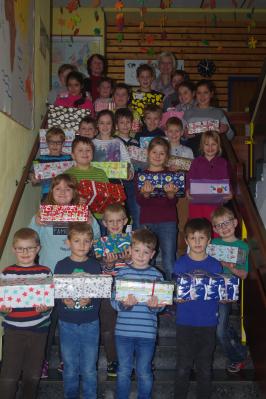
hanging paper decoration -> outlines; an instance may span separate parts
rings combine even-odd
[[[121,32],[119,32],[116,36],[117,41],[120,43],[122,42],[124,38],[124,34]]]
[[[100,36],[101,32],[100,28],[96,27],[95,29],[94,27],[94,35],[96,36]]]
[[[140,33],[143,33],[144,29],[144,21],[140,21],[140,23],[139,27]]]
[[[79,0],[69,0],[66,6],[66,8],[69,12],[70,13],[71,13],[77,9],[80,5],[80,4]]]
[[[75,36],[79,34],[79,30],[80,29],[76,28],[73,33],[74,35]]]
[[[92,0],[92,7],[96,8],[100,7],[101,3],[101,0]]]
[[[213,14],[211,17],[212,26],[215,27],[217,26],[217,18],[216,14]]]
[[[248,47],[251,49],[255,49],[257,44],[257,38],[256,40],[254,36],[251,37],[249,37],[248,42]]]
[[[155,53],[155,51],[153,47],[152,47],[148,49],[147,52],[148,55],[153,56]]]
[[[166,8],[164,0],[160,0],[160,8],[164,10]]]
[[[58,25],[62,27],[65,26],[66,21],[65,20],[64,18],[59,18],[57,22],[58,22]]]
[[[148,49],[146,48],[140,48],[140,52],[143,53],[147,53]]]
[[[216,0],[210,0],[210,8],[216,8]]]
[[[209,46],[209,41],[207,40],[202,40],[201,43],[205,46]]]
[[[140,10],[140,15],[142,19],[143,17],[147,12],[147,8],[145,7],[141,7]]]
[[[116,26],[119,32],[122,32],[124,28],[124,14],[122,13],[117,13],[116,16]]]
[[[161,36],[162,40],[164,40],[168,37],[167,36],[165,29],[165,27],[167,20],[167,18],[164,14],[160,19]]]
[[[99,20],[99,16],[98,11],[95,11],[94,14],[95,21],[98,22]]]
[[[151,45],[153,44],[155,39],[153,35],[151,34],[147,35],[146,35],[145,39],[148,44]]]
[[[121,11],[124,7],[124,3],[122,1],[118,0],[117,2],[116,0],[115,7],[115,8],[117,11]]]
[[[66,25],[68,29],[73,30],[75,26],[73,21],[71,20],[73,19],[69,19],[68,21],[67,19]]]

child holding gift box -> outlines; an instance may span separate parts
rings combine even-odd
[[[99,81],[97,90],[98,88],[99,97],[95,100],[94,104],[95,112],[97,113],[103,110],[108,109],[112,109],[113,107],[112,93],[113,87],[113,81],[111,78],[105,77]]]
[[[0,311],[4,316],[3,326],[4,328],[4,334],[3,357],[0,378],[0,398],[11,399],[15,398],[20,378],[22,372],[21,385],[21,397],[29,399],[35,399],[41,374],[41,367],[43,361],[48,329],[50,321],[50,311],[45,305],[40,305],[33,308],[12,308],[4,306],[0,306]],[[12,245],[12,250],[16,257],[16,264],[5,268],[3,272],[4,276],[11,279],[15,277],[22,278],[51,276],[51,271],[47,266],[36,265],[35,259],[40,249],[40,239],[37,233],[33,230],[29,228],[22,228],[15,233]]]
[[[190,179],[209,179],[215,181],[226,179],[230,179],[230,167],[226,159],[221,156],[222,151],[219,133],[214,131],[210,131],[202,134],[200,144],[200,153],[203,154],[193,160],[189,171],[187,174],[187,197],[190,201],[189,206],[189,218],[192,219],[198,217],[204,217],[210,220],[211,218],[211,213],[217,208],[218,204],[210,204],[206,203],[196,204],[191,203],[192,198],[190,194]],[[224,197],[225,202],[232,198],[232,194],[230,193]]]
[[[150,140],[155,137],[164,137],[165,135],[164,131],[159,127],[162,115],[162,109],[157,105],[150,104],[145,107],[144,112],[143,121],[144,119],[144,126],[143,126],[141,131],[136,134],[135,138],[140,142],[142,148],[143,147],[147,147]],[[142,142],[144,138],[147,138],[147,143],[142,143]]]
[[[119,363],[118,367],[116,391],[116,399],[129,399],[131,384],[131,376],[134,365],[134,356],[136,359],[136,370],[138,385],[138,397],[150,399],[152,394],[153,379],[152,368],[152,363],[155,347],[157,331],[157,313],[162,309],[158,303],[158,298],[152,295],[146,304],[137,302],[136,298],[132,295],[128,295],[126,301],[120,302],[112,300],[112,305],[118,312],[115,332],[117,353]],[[132,264],[120,269],[117,278],[140,280],[163,280],[162,274],[155,268],[149,265],[149,263],[155,253],[156,241],[156,236],[150,231],[146,229],[139,229],[132,233]]]
[[[98,358],[99,342],[99,315],[100,299],[81,298],[77,300],[66,298],[58,301],[59,331],[64,368],[63,378],[64,384],[64,396],[67,398],[78,398],[80,378],[82,379],[83,398],[97,399],[97,376],[96,363]],[[70,223],[67,242],[71,255],[58,262],[55,269],[55,274],[70,274],[80,272],[95,274],[101,274],[101,265],[92,257],[87,257],[93,243],[93,231],[90,225],[85,223]]]
[[[92,140],[93,139],[94,139],[97,134],[97,130],[96,121],[93,117],[89,116],[85,116],[87,117],[82,118],[79,124],[79,128],[76,134],[82,136],[82,137],[86,137]]]
[[[198,299],[194,301],[188,301],[177,304],[176,315],[177,364],[176,372],[175,393],[175,399],[185,399],[188,394],[190,374],[195,362],[197,376],[197,398],[209,399],[211,395],[211,384],[212,358],[215,347],[215,340],[218,310],[218,300],[210,300],[206,301]],[[189,253],[177,259],[174,269],[175,274],[192,272],[196,270],[201,270],[212,273],[220,273],[222,269],[220,262],[206,254],[206,248],[210,241],[211,237],[211,224],[205,219],[193,219],[188,222],[185,227],[185,235],[187,244],[189,247]]]
[[[135,179],[135,185],[137,201],[140,206],[140,224],[146,226],[158,236],[159,245],[162,253],[162,263],[165,273],[167,279],[171,280],[172,270],[176,257],[176,246],[177,230],[176,221],[177,217],[176,206],[177,201],[176,197],[176,193],[178,189],[173,183],[169,183],[164,186],[164,190],[166,193],[166,197],[149,197],[153,191],[155,189],[149,181],[145,181],[141,191],[138,190],[137,185],[137,179]],[[166,171],[166,165],[169,158],[170,150],[170,143],[165,139],[157,137],[150,142],[148,149],[148,169],[145,171],[155,173]]]
[[[248,255],[249,249],[248,244],[236,237],[235,232],[238,222],[233,213],[229,208],[221,207],[215,210],[212,214],[212,218],[211,218],[214,231],[220,236],[212,240],[213,244],[223,245],[237,247],[245,250],[247,254],[245,265],[241,265],[225,262],[221,262],[223,266],[223,273],[236,275],[238,277],[243,280],[248,276]],[[219,319],[217,329],[217,337],[220,344],[230,363],[227,368],[228,371],[233,373],[239,371],[244,368],[247,357],[247,348],[241,344],[239,337],[229,322],[229,316],[231,311],[232,305],[231,303],[219,303]]]

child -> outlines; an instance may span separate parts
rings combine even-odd
[[[208,179],[218,181],[224,179],[230,179],[230,172],[229,165],[226,159],[220,156],[222,152],[219,133],[214,131],[210,131],[202,134],[200,144],[200,153],[202,154],[193,160],[189,171],[187,174],[187,198],[191,201],[190,188],[190,179]],[[211,214],[217,207],[217,205],[205,203],[201,204],[194,204],[190,202],[189,205],[189,218],[192,219],[198,217],[204,217],[210,220]],[[230,193],[226,196],[226,200],[230,200],[232,198],[232,194]]]
[[[151,89],[151,85],[155,75],[154,70],[149,64],[143,64],[138,67],[136,72],[137,76],[137,80],[139,81],[140,87],[139,89],[133,91],[131,101],[131,108],[138,113],[141,118],[143,116],[144,108],[149,104],[155,104],[162,107],[162,103],[164,96],[162,93],[156,91]]]
[[[127,299],[121,303],[112,299],[112,306],[118,311],[118,315],[115,332],[117,353],[119,363],[117,380],[116,399],[129,399],[131,384],[131,376],[134,365],[134,356],[136,359],[136,370],[138,385],[138,398],[145,398],[150,399],[152,394],[153,379],[152,368],[152,361],[155,349],[157,330],[157,312],[161,310],[158,303],[158,298],[153,296],[148,300],[146,304],[138,303],[134,295],[128,295]],[[153,280],[163,280],[161,273],[155,268],[149,265],[149,263],[155,253],[156,241],[156,236],[148,230],[144,229],[139,229],[132,233],[132,264],[120,269],[117,278],[130,279]]]
[[[245,242],[237,238],[235,234],[235,230],[238,222],[233,213],[229,208],[224,207],[220,207],[213,212],[211,220],[214,231],[220,236],[212,240],[212,244],[224,245],[241,248],[246,251],[247,255],[246,261],[244,265],[222,262],[223,268],[223,273],[236,275],[238,277],[243,280],[248,276],[248,257],[249,247]],[[239,371],[244,368],[247,357],[247,350],[245,346],[241,345],[238,335],[230,324],[229,319],[230,312],[232,307],[232,303],[219,303],[219,317],[217,329],[217,338],[222,347],[224,352],[230,363],[227,368],[228,371],[233,373]]]
[[[135,182],[136,186],[135,186],[137,201],[140,206],[140,224],[144,225],[156,234],[158,238],[159,244],[162,254],[162,263],[167,280],[171,280],[172,274],[172,270],[176,257],[176,240],[177,236],[176,215],[176,205],[177,201],[176,196],[177,188],[173,183],[169,183],[164,186],[166,197],[152,197],[150,196],[154,189],[152,185],[149,181],[145,181],[144,185],[140,191],[138,190],[136,178]],[[148,147],[148,167],[146,171],[152,173],[157,174],[155,173],[166,171],[166,164],[168,160],[170,152],[170,146],[167,140],[156,136],[150,143]]]
[[[112,98],[113,80],[110,78],[106,77],[101,79],[98,85],[98,87],[99,97],[95,100],[94,104],[95,112],[97,113],[101,111],[101,110],[110,109],[112,108]]]
[[[182,157],[193,159],[193,153],[190,148],[180,144],[180,140],[183,134],[183,125],[181,120],[175,117],[172,117],[167,120],[165,132],[170,144],[171,156]],[[178,254],[183,255],[186,250],[186,244],[184,238],[184,226],[188,219],[188,201],[185,197],[179,199],[177,203],[178,223]],[[170,166],[169,169],[172,171],[178,171],[177,169]]]
[[[175,106],[175,110],[179,112],[184,112],[191,109],[191,108],[196,107],[195,90],[195,86],[193,82],[187,81],[181,82],[178,88],[178,93],[179,103]]]
[[[67,398],[75,398],[79,397],[79,382],[81,376],[83,395],[84,398],[96,399],[97,395],[97,378],[96,363],[98,358],[99,342],[99,315],[100,299],[81,298],[77,300],[66,298],[58,301],[59,330],[62,354],[64,365],[63,382],[64,380],[64,396]],[[101,274],[101,269],[100,264],[94,259],[87,256],[91,248],[93,239],[93,231],[90,225],[85,223],[70,223],[67,244],[71,251],[71,255],[58,262],[55,269],[55,274],[69,274],[83,272],[93,274]]]
[[[84,88],[84,84],[83,75],[79,72],[70,72],[67,76],[66,80],[67,94],[63,96],[58,96],[55,102],[55,106],[62,106],[67,108],[72,107],[76,107],[89,110],[93,117],[94,111],[93,105],[90,99],[86,95]]]
[[[43,305],[30,308],[12,308],[4,306],[0,306],[0,310],[4,315],[3,325],[4,329],[4,334],[3,357],[0,378],[0,397],[4,399],[12,399],[16,397],[16,393],[22,372],[21,385],[21,397],[29,399],[35,399],[37,395],[37,391],[39,383],[49,324],[50,311],[47,307]],[[37,276],[51,276],[51,271],[47,266],[36,265],[35,259],[40,249],[40,240],[38,235],[34,230],[27,228],[22,228],[15,233],[12,245],[12,250],[16,257],[16,264],[5,268],[3,272],[3,276],[13,279],[14,277],[21,278],[27,278]]]
[[[181,83],[185,82],[183,81],[188,81],[188,74],[183,70],[176,70],[173,74],[171,80],[172,87],[175,89],[174,93],[170,94],[166,97],[164,98],[163,107],[163,111],[165,112],[170,108],[176,107],[179,103],[180,99],[179,101],[178,89]]]
[[[176,315],[176,323],[177,361],[175,391],[175,399],[185,399],[188,393],[190,373],[195,362],[197,377],[197,398],[209,399],[211,395],[211,382],[212,358],[215,347],[215,339],[218,309],[218,301],[214,300],[205,301],[203,300],[194,300],[177,304]],[[185,227],[185,235],[187,244],[189,247],[189,253],[179,258],[174,267],[174,273],[190,273],[196,270],[200,270],[212,273],[220,273],[222,269],[220,262],[206,254],[206,247],[210,243],[211,231],[210,223],[205,219],[193,219],[188,222]]]
[[[56,162],[67,161],[71,161],[72,159],[71,155],[67,154],[63,154],[63,146],[65,139],[65,133],[61,128],[57,127],[51,127],[46,133],[46,140],[49,152],[49,155],[41,155],[36,159],[40,163]],[[42,201],[45,199],[50,189],[52,179],[47,179],[41,180],[37,180],[33,172],[30,172],[30,180],[34,186],[39,183],[41,184],[41,197]]]
[[[160,122],[162,115],[162,110],[159,106],[151,104],[145,107],[144,112],[144,125],[142,129],[143,130],[139,132],[135,135],[136,140],[141,141],[141,138],[149,137],[147,138],[161,137],[165,136],[165,134],[163,130],[159,128]]]
[[[131,93],[129,86],[124,83],[117,83],[114,88],[113,92],[114,110],[114,111],[120,108],[126,108],[128,105]]]
[[[235,136],[224,113],[222,109],[210,106],[213,98],[215,89],[212,82],[207,80],[202,80],[197,83],[196,88],[196,98],[197,106],[186,111],[184,115],[185,123],[187,127],[189,123],[210,120],[219,120],[219,133],[226,133],[228,139],[231,140]],[[187,145],[192,149],[195,156],[198,154],[199,145],[200,141],[200,134],[193,135],[189,134],[187,128],[185,130],[185,135],[187,139]]]
[[[49,92],[47,100],[48,104],[54,104],[55,100],[56,100],[57,96],[66,94],[67,92],[66,82],[66,78],[69,73],[73,71],[77,71],[77,70],[76,66],[69,64],[63,64],[58,68],[58,72],[59,86],[58,86],[54,88]]]
[[[93,139],[96,137],[97,133],[96,121],[93,117],[89,116],[85,116],[87,117],[82,118],[79,124],[79,128],[76,134],[81,136],[86,137],[92,140]]]

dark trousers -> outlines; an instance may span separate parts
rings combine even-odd
[[[178,325],[176,329],[177,355],[176,380],[175,383],[175,399],[186,399],[189,387],[190,373],[195,363],[197,379],[197,399],[208,399],[211,395],[211,374],[213,354],[215,347],[215,341],[216,327],[198,327]]]
[[[7,399],[14,399],[16,394],[19,380],[22,372],[21,399],[35,399],[36,397],[41,373],[42,363],[44,359],[44,353],[47,335],[47,333],[40,333],[20,330],[5,329],[3,345],[3,355],[1,372],[0,377],[0,398]]]
[[[115,333],[115,328],[117,313],[110,304],[110,299],[102,299],[101,303],[100,312],[100,319],[101,335],[108,363],[113,361],[117,361],[117,357],[114,331]]]
[[[45,354],[45,360],[49,361],[51,356],[52,345],[54,344],[56,330],[58,323],[58,313],[56,305],[52,310],[50,318],[51,322],[49,328],[46,345]],[[58,345],[59,355],[59,359],[61,363],[61,352],[60,341],[60,337],[58,336],[59,343]]]

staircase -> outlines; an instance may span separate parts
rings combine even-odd
[[[155,370],[155,377],[153,393],[153,399],[174,399],[175,358],[175,320],[173,316],[159,315],[159,322],[158,343],[156,349],[154,360]],[[219,399],[246,399],[261,398],[258,388],[255,382],[253,366],[251,360],[248,364],[246,369],[233,376],[225,371],[226,365],[226,360],[218,346],[214,356],[213,371],[213,393],[212,398]],[[62,376],[57,372],[56,368],[59,364],[58,353],[58,346],[54,344],[52,358],[50,363],[49,378],[41,381],[39,391],[38,399],[63,399],[63,389]],[[106,361],[102,345],[100,348],[98,367],[99,389],[99,399],[115,399],[115,379],[106,379]],[[236,306],[231,317],[231,321],[238,332],[239,330],[239,319],[237,306]],[[194,373],[191,376],[191,385],[188,399],[194,399],[196,386]],[[132,393],[129,399],[136,399],[136,382],[132,380]]]

